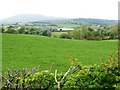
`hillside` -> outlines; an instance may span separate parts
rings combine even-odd
[[[73,19],[74,21],[83,22],[87,22],[91,24],[113,24],[117,23],[117,20],[111,20],[103,19],[99,19],[87,18],[76,18],[78,19]]]
[[[4,23],[2,24],[9,23],[24,22],[55,22],[60,23],[58,22],[62,23],[60,22],[65,23],[67,22],[65,21],[69,22],[68,21],[71,23],[76,23],[81,22],[81,23],[85,22],[83,23],[96,24],[113,24],[117,23],[117,20],[112,20],[100,19],[86,18],[75,18],[77,19],[71,18],[65,18],[59,17],[47,16],[35,14],[19,14],[21,15],[16,15],[11,17],[5,18],[7,19],[0,20],[0,24]]]
[[[57,20],[62,19],[64,18],[57,17],[47,16],[35,14],[19,14],[21,15],[17,15],[10,17],[9,17],[0,21],[2,23],[10,23],[23,22],[31,22],[40,21],[44,21]]]
[[[98,64],[102,61],[100,60],[106,61],[111,54],[114,55],[116,51],[117,47],[117,41],[112,40],[110,41],[95,41],[77,40],[68,40],[64,39],[52,38],[40,36],[25,35],[13,34],[3,34],[3,37],[2,44],[3,42],[2,51],[3,58],[2,63],[3,72],[4,71],[9,67],[10,68],[19,68],[28,67],[41,66],[42,69],[51,68],[49,67],[52,63],[53,67],[53,70],[57,69],[60,70],[67,70],[69,66],[71,61],[71,57],[76,58],[85,65]]]

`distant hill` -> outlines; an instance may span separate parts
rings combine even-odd
[[[93,24],[113,24],[117,23],[118,20],[111,20],[103,19],[99,19],[87,18],[78,18],[76,19],[72,19],[75,21],[81,22],[85,22]]]
[[[10,23],[23,22],[29,22],[42,21],[56,20],[64,19],[59,17],[46,16],[35,14],[21,14],[19,15],[14,16],[1,20],[0,21],[2,23]]]
[[[86,22],[92,24],[112,24],[117,23],[117,20],[112,20],[100,19],[86,18],[78,18],[74,19],[70,18],[72,19],[58,17],[46,16],[35,14],[22,14],[14,16],[1,20],[0,19],[0,24],[5,23],[9,23],[24,22],[37,22],[35,21],[40,22],[42,22],[45,21],[43,22],[47,21],[51,22],[55,21],[60,22],[62,19],[63,23],[65,21],[66,23],[66,20],[70,20],[71,22],[75,21],[73,22]]]

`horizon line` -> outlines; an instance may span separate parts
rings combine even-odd
[[[80,18],[83,19],[81,18],[90,19],[95,19],[108,20],[117,20],[119,19],[114,19],[104,18],[100,18],[94,17],[96,18],[90,17],[64,17],[60,16],[62,17],[58,16],[54,16],[48,15],[50,16],[41,14],[29,13],[21,13],[23,14],[18,14],[10,16],[4,18],[0,18],[0,20],[4,20],[9,18],[21,15],[31,15],[29,14],[33,15],[37,15],[49,17],[52,17],[64,19],[76,19]]]

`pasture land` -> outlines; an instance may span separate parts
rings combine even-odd
[[[11,34],[3,34],[2,37],[2,67],[3,71],[6,71],[8,67],[11,68],[15,69],[22,68],[31,68],[35,66],[39,66],[43,69],[49,69],[51,64],[53,65],[53,70],[57,69],[60,71],[64,71],[68,69],[71,63],[70,57],[77,58],[82,64],[87,65],[98,64],[102,61],[100,60],[104,61],[108,60],[109,56],[110,55],[114,55],[116,54],[117,46],[117,40],[113,40],[109,41],[110,40],[95,41],[89,40],[91,41],[85,40],[71,40],[56,38],[52,38],[40,36],[27,35]]]
[[[67,34],[69,32],[52,32],[51,35],[51,37],[54,37],[59,38],[61,34],[66,33]]]

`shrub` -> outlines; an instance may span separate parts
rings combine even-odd
[[[87,89],[91,89],[89,88],[94,89],[115,89],[115,87],[119,88],[120,82],[120,68],[117,63],[115,59],[113,59],[110,55],[110,58],[108,62],[106,63],[102,63],[99,65],[93,65],[88,67],[84,66],[83,65],[80,69],[79,66],[82,66],[80,65],[75,62],[74,66],[75,65],[81,70],[75,74],[71,75],[66,79],[66,83],[64,84],[64,88],[68,88],[72,89],[73,88],[84,89],[82,90]]]
[[[103,39],[99,36],[97,36],[96,35],[95,40],[101,40]]]
[[[76,72],[70,70],[70,69],[64,74],[55,73],[55,74],[49,71],[50,70],[45,70],[34,72],[31,71],[27,72],[25,71],[24,73],[20,74],[16,74],[16,70],[15,73],[14,75],[14,73],[10,75],[9,70],[8,75],[9,78],[7,79],[4,77],[6,79],[6,83],[4,85],[2,89],[17,88],[30,88],[47,89],[51,89],[58,88],[57,84],[58,84],[59,81],[61,81],[60,84],[60,88],[63,89],[76,89],[80,90],[91,89],[113,89],[118,88],[119,90],[120,80],[120,68],[115,60],[111,57],[107,63],[101,63],[100,65],[84,66],[83,66],[76,62],[76,58],[74,61],[73,65],[74,65],[76,66],[73,66],[77,68]],[[68,71],[72,71],[69,74],[67,73]],[[55,78],[55,76],[57,78],[57,82]],[[63,78],[64,77],[63,81],[61,78]]]
[[[17,32],[15,29],[11,28],[7,30],[6,29],[5,33],[14,34],[18,33]]]
[[[46,30],[42,31],[42,34],[40,35],[51,37],[51,32]]]
[[[33,88],[45,89],[52,88],[54,85],[55,84],[54,79],[54,74],[47,70],[43,70],[45,71],[38,72],[34,74],[27,75],[25,79],[25,82],[27,86],[31,86]]]
[[[86,89],[91,89],[89,88],[93,89],[95,88],[98,89],[112,89],[116,88],[113,86],[117,84],[116,76],[115,74],[110,72],[109,70],[109,72],[105,70],[101,70],[102,68],[94,66],[92,66],[88,68],[84,68],[77,73],[77,74],[69,76],[67,79],[65,85],[64,83],[64,88],[68,88],[72,89],[70,88]]]
[[[20,34],[24,34],[25,32],[25,31],[24,27],[22,27],[18,29],[18,33]]]
[[[72,36],[70,34],[66,33],[62,33],[59,37],[61,38],[72,39]]]

